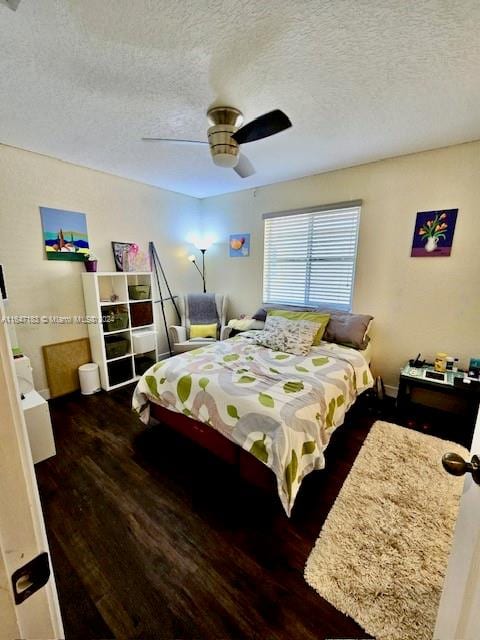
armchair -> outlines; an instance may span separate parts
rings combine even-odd
[[[181,325],[173,325],[169,326],[169,333],[173,348],[174,353],[180,353],[195,349],[218,340],[224,340],[228,338],[231,330],[226,324],[226,320],[228,301],[228,297],[221,294],[214,294],[214,300],[217,318],[217,338],[190,338],[190,325],[197,324],[194,309],[189,307],[189,295],[179,297],[178,305],[181,318]],[[198,324],[202,324],[201,320]]]

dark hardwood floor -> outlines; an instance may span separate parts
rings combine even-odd
[[[258,639],[267,640],[284,639],[367,638],[366,632],[320,597],[304,582],[303,567],[324,521],[374,420],[362,406],[353,408],[343,426],[336,431],[326,452],[327,469],[310,474],[305,480],[290,520],[285,516],[277,496],[264,493],[239,481],[232,469],[166,427],[144,428],[130,408],[132,388],[86,397],[74,394],[50,403],[58,455],[36,466],[67,639],[111,638]]]

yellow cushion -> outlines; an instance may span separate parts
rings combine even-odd
[[[214,324],[190,325],[190,338],[217,338],[217,325],[215,322]]]
[[[308,311],[292,311],[280,309],[268,309],[268,315],[275,316],[280,316],[290,320],[305,320],[319,324],[319,329],[315,336],[313,343],[314,347],[319,345],[325,331],[327,325],[330,319],[330,314],[320,313]]]

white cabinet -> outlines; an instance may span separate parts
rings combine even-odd
[[[48,403],[37,391],[32,390],[25,394],[21,402],[26,424],[33,462],[37,463],[55,455],[56,451],[51,422]]]
[[[92,359],[99,367],[102,388],[107,391],[135,381],[152,364],[158,360],[157,335],[155,325],[155,311],[152,297],[153,293],[153,281],[151,272],[99,272],[82,274],[83,287]],[[141,340],[139,334],[147,330],[154,336],[149,341]]]

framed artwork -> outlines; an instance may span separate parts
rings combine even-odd
[[[458,209],[449,209],[447,210],[442,210],[422,212],[417,212],[416,220],[412,244],[411,257],[446,257],[450,256],[452,247]]]
[[[148,255],[140,249],[136,243],[120,242],[112,241],[112,248],[114,256],[116,271],[121,272],[135,272],[150,271],[151,269],[150,260]]]
[[[89,246],[86,221],[86,215],[82,213],[44,207],[40,207],[44,244],[48,260],[85,261],[85,255],[89,253]]]
[[[112,241],[112,247],[114,258],[116,270],[118,272],[129,271],[129,266],[128,257],[130,248],[134,243]]]
[[[234,234],[230,235],[229,240],[229,253],[230,257],[248,257],[250,254],[250,233],[241,233],[239,234]]]

